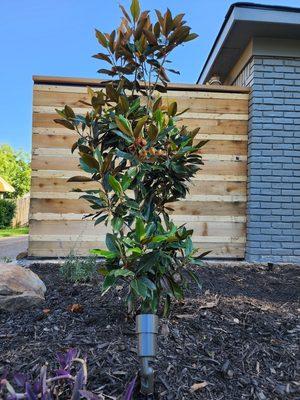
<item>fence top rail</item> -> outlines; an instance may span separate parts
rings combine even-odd
[[[34,75],[33,78],[34,84],[56,85],[77,86],[82,86],[87,85],[97,87],[104,87],[106,81],[98,79],[92,78],[78,78],[70,77],[48,76],[44,76]],[[203,91],[208,92],[216,92],[239,93],[249,93],[250,89],[247,87],[236,86],[222,85],[219,86],[215,85],[200,85],[196,84],[176,83],[168,83],[168,90],[185,91],[195,91],[199,92]]]

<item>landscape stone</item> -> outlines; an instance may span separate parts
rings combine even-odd
[[[12,312],[17,310],[35,307],[41,304],[45,300],[44,295],[46,291],[46,287],[42,280],[34,273],[29,269],[18,265],[5,263],[0,263],[0,309],[10,311]]]

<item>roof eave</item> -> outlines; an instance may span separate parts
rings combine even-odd
[[[211,69],[222,48],[225,41],[236,22],[241,21],[259,22],[264,23],[296,24],[300,24],[300,8],[280,6],[275,6],[251,3],[238,2],[231,5],[226,15],[223,23],[215,41],[208,56],[197,81],[197,84],[204,84],[208,78]]]

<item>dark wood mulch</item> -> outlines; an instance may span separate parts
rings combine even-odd
[[[247,399],[269,400],[286,399],[300,399],[300,379],[297,373],[297,354],[299,350],[300,323],[298,318],[300,307],[299,266],[275,266],[271,269],[266,266],[212,265],[198,268],[203,284],[203,292],[191,286],[184,303],[175,305],[170,320],[160,320],[159,349],[156,364],[156,399],[242,400]],[[122,392],[137,370],[136,346],[133,321],[127,319],[121,299],[122,289],[101,297],[99,286],[87,284],[71,285],[62,280],[56,265],[35,265],[31,268],[43,279],[48,289],[45,307],[51,310],[46,316],[40,309],[10,314],[3,312],[0,316],[0,369],[19,370],[25,372],[37,371],[37,366],[47,361],[55,367],[55,353],[59,350],[75,347],[88,356],[89,378],[89,388],[102,390],[111,399],[121,398]],[[83,313],[70,312],[67,307],[75,303],[83,305]]]

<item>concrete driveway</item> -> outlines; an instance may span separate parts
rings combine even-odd
[[[10,259],[14,260],[19,253],[27,251],[28,247],[28,235],[23,236],[6,238],[1,238],[0,241],[0,261],[6,257]]]

